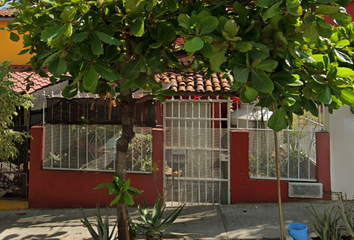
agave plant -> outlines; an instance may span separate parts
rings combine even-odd
[[[186,204],[184,204],[178,207],[171,213],[168,216],[164,217],[166,208],[165,204],[163,207],[161,198],[158,198],[154,206],[152,214],[151,215],[144,199],[144,203],[142,207],[139,202],[138,208],[140,215],[140,219],[142,223],[135,224],[136,228],[141,231],[145,234],[147,239],[161,239],[163,235],[177,235],[181,236],[186,235],[193,235],[196,233],[181,233],[167,232],[166,230],[172,226],[176,224],[175,221],[180,214]]]
[[[97,232],[96,232],[87,218],[82,210],[81,210],[84,217],[84,220],[80,220],[88,230],[94,240],[113,240],[118,239],[117,236],[116,225],[118,224],[115,224],[111,232],[110,233],[109,226],[109,216],[111,209],[109,211],[106,216],[104,220],[103,219],[100,210],[99,205],[97,205],[97,209],[96,218],[97,223],[95,224],[97,227]]]
[[[347,232],[349,233],[352,239],[354,239],[354,218],[353,214],[354,206],[354,201],[349,201],[348,202],[346,194],[344,200],[342,194],[339,194],[339,200],[340,204],[339,209],[339,213],[342,219],[345,224]]]
[[[340,240],[341,238],[341,230],[339,227],[339,221],[340,217],[337,217],[338,213],[337,210],[335,213],[334,211],[336,207],[335,206],[330,209],[326,209],[322,214],[317,213],[313,206],[311,206],[311,209],[307,209],[310,211],[312,220],[312,225],[315,231],[321,239],[322,240]]]

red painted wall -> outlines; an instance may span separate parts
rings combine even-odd
[[[231,203],[248,202],[278,202],[277,181],[273,180],[249,179],[249,132],[246,130],[231,130],[230,136],[231,140]],[[317,174],[318,182],[323,184],[323,191],[330,191],[330,158],[329,137],[329,133],[316,133],[317,141],[317,168],[318,166]],[[293,201],[312,200],[314,199],[292,198],[288,198],[288,181],[281,181],[281,196],[283,202]],[[330,195],[324,195],[324,200],[329,200],[331,199]]]
[[[330,134],[327,132],[317,132],[316,135],[316,142],[317,148],[316,150],[317,160],[316,175],[318,182],[323,184],[324,200],[331,200],[331,170],[330,165],[331,167],[330,158]]]
[[[42,169],[43,153],[43,128],[34,126],[31,130],[32,135],[29,177],[29,187],[28,200],[31,208],[60,208],[95,207],[98,202],[102,206],[106,206],[114,197],[107,194],[105,189],[93,190],[94,187],[101,183],[111,182],[114,173],[84,172],[76,171],[46,170]],[[127,174],[127,178],[131,179],[131,186],[144,191],[144,193],[138,197],[141,199],[145,198],[148,205],[153,205],[158,197],[153,174]],[[163,147],[161,149],[163,137],[163,129],[154,128],[153,131],[153,161],[158,168],[156,185],[160,192],[162,192],[163,186]]]

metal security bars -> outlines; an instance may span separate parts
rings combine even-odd
[[[316,181],[316,143],[315,132],[323,130],[324,125],[323,122],[324,117],[322,108],[319,112],[319,117],[315,117],[308,113],[303,116],[294,116],[294,121],[293,128],[281,131],[278,136],[279,140],[280,165],[281,179],[301,181]],[[272,114],[271,111],[249,104],[240,104],[231,115],[231,127],[236,128],[246,129],[250,132],[249,167],[250,169],[249,174],[251,178],[276,179],[275,157],[274,134],[272,130],[267,127],[268,121]]]
[[[231,101],[224,99],[193,99],[173,98],[164,102],[164,123],[165,139],[164,146],[165,182],[165,190],[166,200],[170,205],[184,203],[191,205],[198,205],[220,203],[226,204],[229,203],[230,174],[229,151],[229,142],[230,134],[228,109]]]
[[[115,171],[116,147],[116,141],[120,136],[122,131],[121,126],[113,125],[80,125],[58,124],[45,124],[45,139],[43,169],[95,171]],[[127,171],[134,172],[147,172],[151,173],[152,157],[152,128],[148,127],[135,127],[136,134],[129,147],[129,154],[127,157]]]

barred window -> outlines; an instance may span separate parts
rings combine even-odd
[[[62,124],[46,124],[45,129],[45,140],[43,169],[51,169],[93,171],[115,171],[116,147],[116,142],[121,135],[122,129],[120,125],[82,124],[84,125]],[[127,171],[136,172],[151,172],[152,166],[152,127],[135,127],[134,130],[136,134],[129,147],[127,157]]]

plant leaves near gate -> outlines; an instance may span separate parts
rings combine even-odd
[[[336,49],[334,49],[335,56],[336,55],[339,59],[340,61],[345,62],[351,64],[353,64],[353,62],[351,58],[346,54]]]
[[[64,97],[69,99],[75,97],[77,93],[78,89],[78,88],[77,84],[72,84],[74,85],[70,85],[66,86],[62,93],[62,94]]]
[[[112,68],[111,68],[105,64],[100,62],[97,62],[93,64],[93,65],[96,71],[102,78],[112,81],[117,80],[122,78],[122,75],[118,72]]]
[[[142,59],[135,59],[137,60],[132,60],[125,65],[123,66],[122,71],[122,77],[127,79],[132,80],[136,79],[139,75],[141,71],[141,69]]]
[[[66,29],[66,25],[57,25],[57,26],[46,28],[41,34],[41,40],[45,42],[49,42],[54,41],[60,38],[64,33]]]
[[[204,42],[204,46],[203,47],[200,51],[206,58],[210,58],[214,57],[214,51],[213,47],[210,42]]]
[[[193,52],[201,50],[204,46],[204,41],[199,37],[194,37],[196,38],[189,39],[185,41],[184,47],[187,52],[189,52],[193,53]]]
[[[144,24],[144,19],[141,17],[134,19],[130,24],[131,30],[134,36],[135,36],[139,37],[143,35],[145,31]]]
[[[98,83],[98,75],[93,65],[90,65],[90,66],[87,72],[84,74],[83,79],[83,83],[84,87],[86,90],[91,92],[95,90]]]
[[[218,26],[219,22],[217,18],[213,16],[208,16],[203,18],[202,18],[199,25],[199,34],[202,35],[210,33],[214,31]]]
[[[10,32],[10,39],[13,41],[18,42],[20,39],[19,35],[13,32]]]
[[[351,79],[349,80],[354,81],[354,71],[352,69],[343,67],[338,67],[337,70],[337,77],[341,77]]]
[[[321,0],[313,1],[309,4],[296,0],[259,0],[242,3],[234,0],[232,9],[228,1],[181,1],[173,0],[163,1],[117,0],[79,2],[66,0],[44,1],[34,0],[30,2],[10,3],[19,10],[18,15],[7,26],[11,40],[18,41],[23,37],[24,49],[21,54],[29,53],[33,56],[30,62],[36,72],[41,72],[40,68],[47,66],[53,82],[58,81],[60,76],[68,73],[80,91],[94,92],[104,96],[110,95],[121,96],[122,92],[139,90],[148,91],[162,101],[161,84],[154,80],[154,74],[171,71],[186,72],[190,71],[203,72],[209,75],[214,73],[228,75],[229,83],[232,87],[230,92],[221,90],[220,94],[230,96],[241,94],[245,102],[254,99],[255,92],[263,99],[272,99],[279,104],[286,103],[285,109],[288,116],[293,112],[300,115],[304,113],[304,109],[313,109],[312,102],[316,100],[316,104],[323,104],[331,110],[338,109],[341,105],[351,103],[351,92],[354,88],[354,65],[352,49],[354,39],[352,18],[346,10],[349,0]],[[326,21],[327,17],[332,18],[338,26],[332,26]],[[100,76],[100,82],[96,79],[95,71]],[[291,98],[297,100],[293,105]],[[186,58],[191,59],[187,65]],[[94,76],[88,75],[89,70]],[[289,124],[293,120],[289,117]]]
[[[94,32],[91,36],[91,49],[93,54],[96,55],[100,55],[104,53],[102,52],[104,52],[102,43],[99,39],[95,33]]]
[[[256,66],[254,67],[257,68],[255,69],[262,70],[270,72],[274,71],[278,65],[278,62],[274,60],[265,60],[263,61],[259,64]]]
[[[116,197],[111,201],[110,206],[112,206],[117,203],[124,205],[124,203],[129,204],[127,205],[132,206],[134,204],[134,200],[132,195],[141,194],[143,191],[130,186],[130,179],[127,179],[124,184],[118,173],[115,173],[113,180],[111,183],[105,183],[97,185],[94,189],[108,188],[107,189],[107,193],[116,195]]]
[[[274,89],[274,85],[271,79],[262,71],[254,70],[252,68],[251,73],[252,82],[256,90],[263,93],[271,93]]]
[[[249,68],[247,67],[236,65],[235,65],[233,70],[234,78],[237,82],[244,83],[248,80],[249,74]]]
[[[279,2],[273,5],[267,10],[266,11],[263,16],[263,21],[264,21],[277,15],[279,11],[280,6],[283,4],[283,1],[279,1]]]
[[[328,105],[331,104],[332,100],[330,87],[326,86],[325,87],[324,89],[318,98],[318,100]]]
[[[100,40],[105,43],[118,46],[123,44],[123,42],[118,40],[115,38],[105,33],[98,31],[94,31],[94,32],[98,38]]]
[[[269,127],[275,131],[280,131],[285,128],[287,127],[288,123],[287,117],[285,109],[281,108],[278,108],[272,115],[269,119],[268,124]]]

